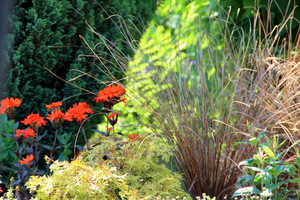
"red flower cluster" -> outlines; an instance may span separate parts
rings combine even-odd
[[[99,91],[97,97],[96,96],[93,100],[97,101],[96,102],[96,103],[103,102],[110,102],[112,100],[116,101],[116,103],[120,102],[121,101],[125,101],[125,99],[120,100],[120,97],[125,94],[126,94],[126,90],[122,87],[119,85],[111,85]]]
[[[25,164],[28,165],[33,159],[34,161],[34,157],[32,153],[30,156],[28,154],[26,158],[23,158],[23,160],[19,160],[19,161],[21,165]]]
[[[14,107],[18,107],[20,106],[22,101],[18,98],[15,98],[11,97],[13,98],[8,98],[1,100],[0,105],[1,103],[0,112],[2,114],[6,114],[8,115],[10,119],[14,119],[15,115],[14,117]]]
[[[1,187],[0,188],[0,193],[4,192],[3,191]]]
[[[20,137],[21,133],[22,135],[23,133],[22,138],[35,137],[36,137],[36,134],[34,130],[29,127],[29,128],[25,130],[21,129],[17,129],[16,132],[15,138],[16,136],[17,138]]]
[[[42,119],[44,118],[39,115],[40,114],[34,114],[32,113],[29,115],[22,121],[21,122],[26,125],[30,125],[33,129],[37,130],[39,127],[44,126],[47,122],[44,120]]]
[[[72,121],[74,117],[75,120],[76,119],[77,122],[81,122],[87,118],[87,113],[93,114],[95,113],[91,110],[89,104],[88,106],[86,102],[79,102],[78,104],[76,103],[72,106],[74,107],[69,108],[64,117],[64,119],[69,120],[67,121]]]
[[[60,101],[58,102],[52,102],[52,104],[48,105],[46,105],[46,108],[50,110],[55,110],[61,107],[62,106],[62,102]]]
[[[129,140],[134,141],[139,140],[143,140],[139,135],[139,134],[134,133],[132,134],[127,135],[129,139]]]

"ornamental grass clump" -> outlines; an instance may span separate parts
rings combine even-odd
[[[276,57],[290,57],[292,50],[292,41],[286,42],[279,37],[287,27],[287,23],[292,21],[293,9],[290,16],[284,16],[285,20],[273,29],[269,29],[272,25],[269,18],[263,21],[258,9],[254,11],[254,20],[250,25],[251,29],[247,30],[240,29],[230,20],[230,15],[222,10],[215,13],[204,19],[199,13],[206,11],[201,3],[195,1],[187,3],[172,1],[167,1],[162,3],[158,10],[161,15],[158,21],[151,23],[137,46],[130,33],[124,26],[124,21],[120,20],[120,29],[135,54],[134,60],[125,59],[123,54],[103,36],[95,32],[119,64],[116,68],[125,71],[127,82],[125,86],[128,95],[134,102],[137,108],[136,112],[142,116],[147,116],[147,120],[140,122],[165,139],[168,144],[175,145],[173,150],[178,170],[183,173],[186,190],[194,197],[205,193],[218,199],[231,196],[236,188],[236,183],[242,172],[236,164],[254,155],[254,148],[250,145],[233,145],[237,142],[247,142],[250,136],[256,136],[256,130],[267,128],[267,134],[273,134],[276,127],[284,122],[291,127],[296,127],[297,123],[291,126],[289,116],[298,114],[293,110],[295,104],[288,104],[293,100],[298,98],[289,98],[287,91],[294,85],[294,95],[298,94],[296,84],[290,84],[282,74],[288,74],[291,79],[293,75],[287,70],[280,70]],[[298,65],[291,65],[292,71],[296,71]],[[290,137],[288,132],[283,132],[282,137]],[[251,124],[254,130],[249,130],[247,124]],[[102,60],[94,52],[97,59],[103,64]],[[277,112],[273,110],[270,105],[276,106]],[[274,101],[273,94],[280,100]],[[273,87],[274,76],[277,82]],[[296,52],[295,59],[299,58]]]

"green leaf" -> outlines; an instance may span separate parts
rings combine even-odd
[[[60,162],[64,161],[66,161],[64,160],[69,161],[69,159],[66,155],[65,157],[62,153],[60,153],[58,158]]]
[[[230,198],[232,198],[240,196],[244,196],[248,194],[260,194],[261,192],[261,191],[254,187],[247,187],[239,189],[233,194],[234,195]]]
[[[65,145],[65,143],[66,145],[69,139],[70,139],[71,135],[70,133],[65,133],[61,135],[59,134],[58,133],[57,138],[60,143]]]
[[[265,128],[259,135],[257,138],[258,142],[263,138],[263,136],[267,129]]]
[[[17,130],[19,126],[19,122],[15,122],[17,123],[14,123],[14,130]]]
[[[38,143],[40,144],[37,145],[45,149],[50,150],[52,148],[50,146]]]
[[[239,185],[237,186],[241,186],[242,184],[245,185],[250,182],[253,181],[253,176],[251,175],[246,175],[248,176],[244,176],[238,180],[237,184]]]
[[[269,157],[274,159],[275,161],[275,158],[276,160],[275,155],[272,151],[268,146],[263,146],[264,151],[266,152]]]
[[[250,169],[254,171],[260,172],[264,172],[263,171],[261,168],[255,167],[247,167]]]
[[[256,145],[258,141],[257,138],[250,138],[249,141],[254,145]]]
[[[66,150],[65,148],[62,154],[65,156],[67,156],[73,153],[72,152],[71,150],[66,148]]]
[[[245,160],[240,162],[239,165],[240,166],[251,166],[256,163],[256,160],[252,158]]]
[[[286,183],[283,181],[275,184],[269,184],[265,186],[265,188],[271,191],[272,191],[282,185]]]

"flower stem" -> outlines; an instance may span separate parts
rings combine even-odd
[[[85,131],[83,126],[82,125],[82,129],[84,137],[86,144],[88,152],[90,149],[88,143],[88,142]]]
[[[36,131],[36,145],[34,159],[34,169],[36,166],[37,160],[37,156],[38,142],[38,129],[34,130]]]
[[[58,129],[57,131],[56,129],[55,133],[54,142],[53,140],[53,145],[50,152],[50,158],[53,159],[52,157],[54,150],[57,138]]]

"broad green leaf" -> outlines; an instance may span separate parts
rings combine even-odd
[[[233,194],[234,195],[230,198],[232,198],[240,196],[244,196],[248,194],[260,194],[261,192],[261,191],[254,187],[247,187],[239,189]]]

